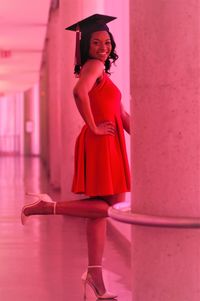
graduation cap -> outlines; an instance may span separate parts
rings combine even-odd
[[[98,31],[109,31],[107,24],[115,19],[116,19],[116,17],[98,14],[94,14],[70,26],[65,28],[65,30],[69,30],[77,32],[76,33],[76,44],[75,61],[75,65],[81,65],[80,48],[80,44],[81,34],[87,34],[92,33]]]

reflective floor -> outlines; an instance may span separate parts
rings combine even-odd
[[[58,200],[60,196],[52,191],[47,179],[45,169],[37,157],[23,159],[22,157],[11,157],[0,157],[0,267],[0,296],[2,301],[79,301],[84,300],[81,280],[81,276],[87,265],[87,254],[85,232],[85,226],[86,220],[79,218],[56,216],[30,217],[25,227],[20,224],[20,213],[22,205],[27,201],[24,196],[24,191],[44,191],[48,192]],[[118,242],[117,236],[113,229],[109,227],[104,259],[104,276],[106,284],[108,290],[118,294],[118,301],[131,301],[130,256],[129,252],[125,250],[123,244]],[[88,300],[97,300],[94,296],[89,294]]]

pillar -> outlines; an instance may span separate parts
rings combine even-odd
[[[51,184],[54,189],[60,189],[61,185],[61,169],[62,165],[61,154],[61,106],[60,83],[61,79],[59,74],[60,54],[61,41],[60,38],[61,34],[60,29],[59,9],[51,10],[48,26],[47,36],[46,40],[47,68],[47,74],[48,96],[48,104],[47,108],[48,112],[48,121],[49,129],[48,127],[49,151],[49,179]]]
[[[40,150],[39,135],[39,117],[38,119],[39,111],[39,91],[38,84],[35,84],[31,89],[27,90],[24,94],[24,154],[27,155],[39,155]]]
[[[132,97],[131,112],[133,117],[132,122],[132,209],[134,213],[176,217],[200,217],[200,174],[199,165],[200,161],[199,116],[200,105],[199,90],[199,37],[200,31],[199,20],[200,6],[199,1],[193,0],[189,1],[170,0],[166,1],[154,0],[134,0],[130,4],[131,70],[131,91]],[[184,301],[188,300],[197,301],[200,297],[200,236],[199,230],[183,229],[150,228],[132,226],[133,300],[142,301]]]
[[[40,115],[39,113],[40,123],[40,155],[42,160],[46,166],[47,168],[47,173],[49,173],[49,130],[48,109],[48,75],[48,70],[47,65],[48,67],[48,62],[44,58],[41,66],[40,79],[39,87],[40,97],[39,109]]]

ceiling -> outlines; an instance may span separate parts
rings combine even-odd
[[[0,96],[27,90],[28,89],[38,82],[43,49],[45,38],[51,0],[36,0],[32,1],[26,0],[1,0],[0,3]]]

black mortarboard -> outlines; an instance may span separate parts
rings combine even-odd
[[[86,34],[98,31],[109,31],[109,29],[107,25],[106,24],[115,19],[116,19],[116,17],[98,14],[94,14],[64,29],[67,30],[76,31],[76,49],[75,60],[76,60],[75,64],[79,65],[81,64],[80,55],[80,44],[81,34]]]
[[[107,25],[106,24],[115,19],[117,18],[115,17],[104,15],[98,14],[94,14],[64,29],[68,30],[77,31],[77,27],[79,27],[79,30],[83,33],[89,33],[104,30],[108,31],[109,30]]]

